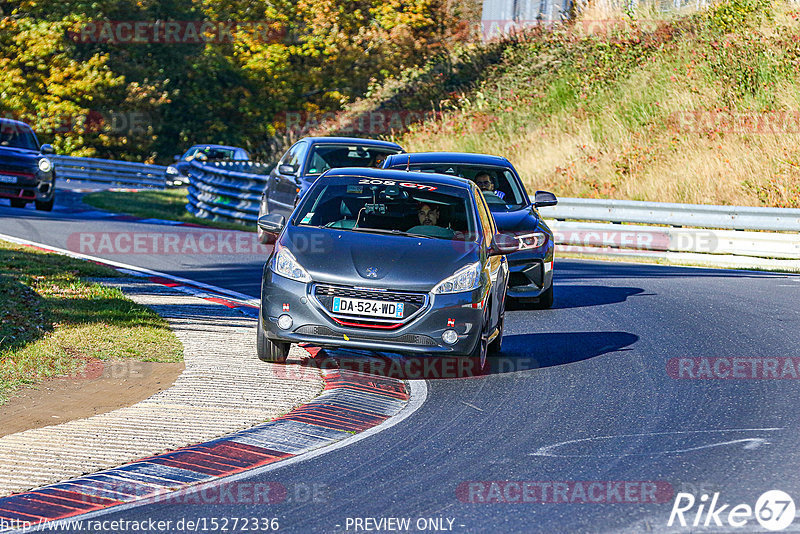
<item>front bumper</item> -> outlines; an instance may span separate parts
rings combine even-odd
[[[509,283],[506,296],[514,298],[537,298],[551,287],[553,279],[553,270],[554,248],[551,241],[548,247],[541,251],[519,251],[508,256],[509,270]]]
[[[32,176],[26,175],[13,175],[4,173],[4,176],[11,176],[16,179],[16,183],[0,182],[0,198],[17,199],[28,201],[48,201],[53,198],[55,190],[55,178],[50,174],[42,175],[38,173]]]
[[[450,295],[430,295],[427,306],[413,319],[401,327],[391,330],[342,326],[331,319],[324,309],[311,294],[312,285],[287,279],[272,272],[267,265],[264,271],[261,302],[264,331],[269,339],[297,343],[306,342],[325,347],[347,348],[407,353],[444,354],[458,355],[471,353],[478,342],[483,322],[482,290]],[[442,341],[442,334],[450,328],[458,333],[458,341],[450,346]],[[279,317],[285,314],[292,318],[292,326],[284,331],[277,326]]]

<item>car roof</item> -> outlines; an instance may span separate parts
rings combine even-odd
[[[397,165],[401,163],[406,163],[410,160],[412,164],[425,163],[454,164],[476,164],[505,166],[511,166],[510,162],[504,157],[482,154],[450,152],[428,152],[426,153],[412,153],[391,156],[386,160],[393,165]]]
[[[27,123],[13,119],[0,117],[0,122],[8,124],[19,125],[31,128]]]
[[[403,150],[401,146],[393,142],[373,139],[350,137],[306,137],[300,140],[302,141],[306,141],[312,144],[354,144],[367,145],[379,147],[394,148]]]
[[[192,146],[188,149],[188,150],[199,147],[218,148],[226,149],[243,150],[247,151],[246,150],[242,148],[233,146],[213,144],[196,144]]]
[[[409,181],[447,185],[466,189],[470,189],[475,186],[472,181],[462,178],[443,174],[416,172],[410,172],[399,170],[378,169],[366,167],[358,167],[354,168],[338,168],[327,171],[323,176],[352,176],[359,177],[391,180],[401,182],[411,182]]]

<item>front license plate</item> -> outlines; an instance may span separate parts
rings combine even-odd
[[[402,319],[404,312],[404,303],[395,303],[372,300],[334,297],[333,302],[333,312],[336,313],[398,319]]]
[[[0,175],[0,183],[9,183],[13,184],[17,183],[17,177],[13,176],[4,175]]]

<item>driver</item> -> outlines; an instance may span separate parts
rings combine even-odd
[[[438,226],[438,223],[440,215],[438,206],[432,206],[427,203],[421,203],[418,207],[418,216],[420,225],[427,226]]]
[[[501,191],[495,191],[494,181],[489,173],[485,172],[481,172],[475,176],[474,182],[478,185],[482,192],[487,193],[491,193],[504,200],[505,193]]]

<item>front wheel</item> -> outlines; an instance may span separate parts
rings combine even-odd
[[[28,203],[27,201],[18,199],[11,199],[10,202],[11,207],[16,208],[25,208]]]
[[[261,311],[259,311],[259,315],[257,329],[257,352],[258,358],[262,361],[282,364],[286,362],[290,348],[290,343],[284,342],[273,341],[269,339],[264,331],[263,327]]]
[[[489,324],[491,316],[485,312],[480,335],[475,348],[473,350],[470,355],[470,359],[479,361],[480,369],[483,370],[486,366],[488,350]],[[488,305],[485,311],[489,311]]]
[[[49,199],[51,200],[46,201],[42,201],[36,200],[35,205],[36,210],[49,212],[52,211],[54,204],[54,198]]]

